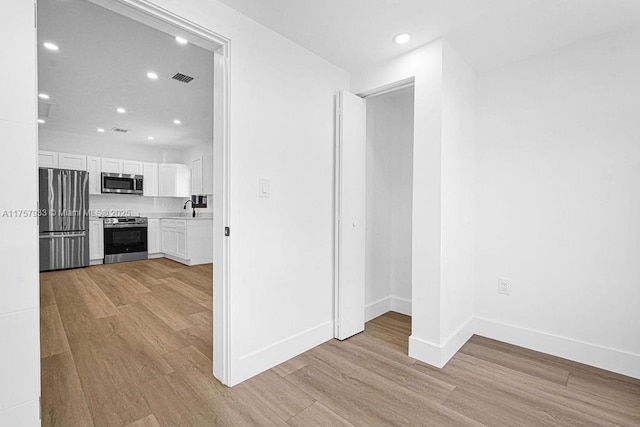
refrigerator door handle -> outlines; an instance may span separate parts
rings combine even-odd
[[[77,237],[84,237],[87,235],[86,232],[82,231],[83,232],[67,232],[64,237],[74,238]]]

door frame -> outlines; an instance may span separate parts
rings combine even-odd
[[[230,167],[230,68],[231,40],[215,31],[192,22],[145,0],[88,0],[93,3],[141,23],[170,34],[176,30],[189,36],[189,42],[213,53],[215,57],[214,64],[213,146],[214,152],[218,154],[214,169],[214,192],[218,191],[219,196],[213,198],[214,223],[212,241],[214,248],[214,271],[212,279],[215,284],[213,290],[214,294],[213,321],[214,326],[213,347],[213,374],[221,383],[228,385],[230,381],[231,363],[231,353],[230,278],[230,239],[225,237],[224,228],[230,226],[231,175]]]
[[[340,154],[339,150],[341,118],[339,108],[338,94],[337,93],[335,105],[336,110],[335,135],[335,153],[334,168],[335,172],[334,195],[334,306],[333,310],[334,328],[334,338],[338,339],[338,323],[339,301],[338,296],[340,292],[339,267],[340,242],[339,237],[339,222],[340,216],[338,199],[340,196],[339,190],[340,182]],[[409,87],[415,87],[415,75],[407,78],[355,94],[365,100],[374,97],[399,90]],[[412,295],[412,306],[411,312],[414,313],[413,300]],[[413,295],[413,278],[412,276],[412,293]],[[415,99],[414,101],[414,117],[415,115]],[[412,223],[414,221],[412,212]],[[412,334],[413,332],[413,323],[412,325]]]

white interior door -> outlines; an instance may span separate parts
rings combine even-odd
[[[363,331],[365,312],[364,306],[365,296],[365,221],[366,151],[366,104],[364,99],[342,90],[337,98],[336,178],[336,302],[335,337],[342,340]]]

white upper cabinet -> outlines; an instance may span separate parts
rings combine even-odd
[[[124,160],[123,163],[123,167],[122,172],[123,174],[134,175],[143,175],[143,162]]]
[[[143,196],[158,196],[158,164],[154,163],[143,163],[143,176],[144,180],[143,185]]]
[[[58,168],[59,160],[59,156],[57,152],[46,151],[40,150],[38,156],[38,166],[42,168]]]
[[[101,171],[104,173],[123,173],[123,165],[124,161],[119,159],[101,158]]]
[[[118,159],[62,153],[39,150],[39,167],[84,170],[89,171],[89,194],[102,194],[102,173],[114,173],[128,175],[142,175],[144,180],[143,185],[143,195],[150,197],[189,197],[193,194],[213,194],[207,188],[208,184],[207,173],[207,156],[197,157],[190,166],[182,164],[160,164]],[[191,169],[193,169],[197,181],[192,189],[191,176]]]
[[[58,163],[60,169],[68,169],[86,171],[87,169],[87,156],[74,154],[64,153],[58,153]]]
[[[191,165],[191,195],[203,195],[203,156],[201,156],[192,160]]]
[[[203,195],[213,195],[213,183],[214,179],[213,162],[213,155],[203,155]]]
[[[192,160],[191,165],[191,183],[192,181],[191,192],[192,195],[206,195],[213,194],[213,157],[209,155],[202,155]]]
[[[99,157],[87,156],[87,170],[89,174],[89,194],[101,194],[101,158]]]
[[[162,197],[190,197],[191,195],[190,170],[186,165],[180,164],[158,164],[158,195]]]

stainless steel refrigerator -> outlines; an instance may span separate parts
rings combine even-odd
[[[89,262],[88,173],[83,171],[39,168],[39,206],[40,212],[39,225],[40,271],[56,270],[88,266]]]

